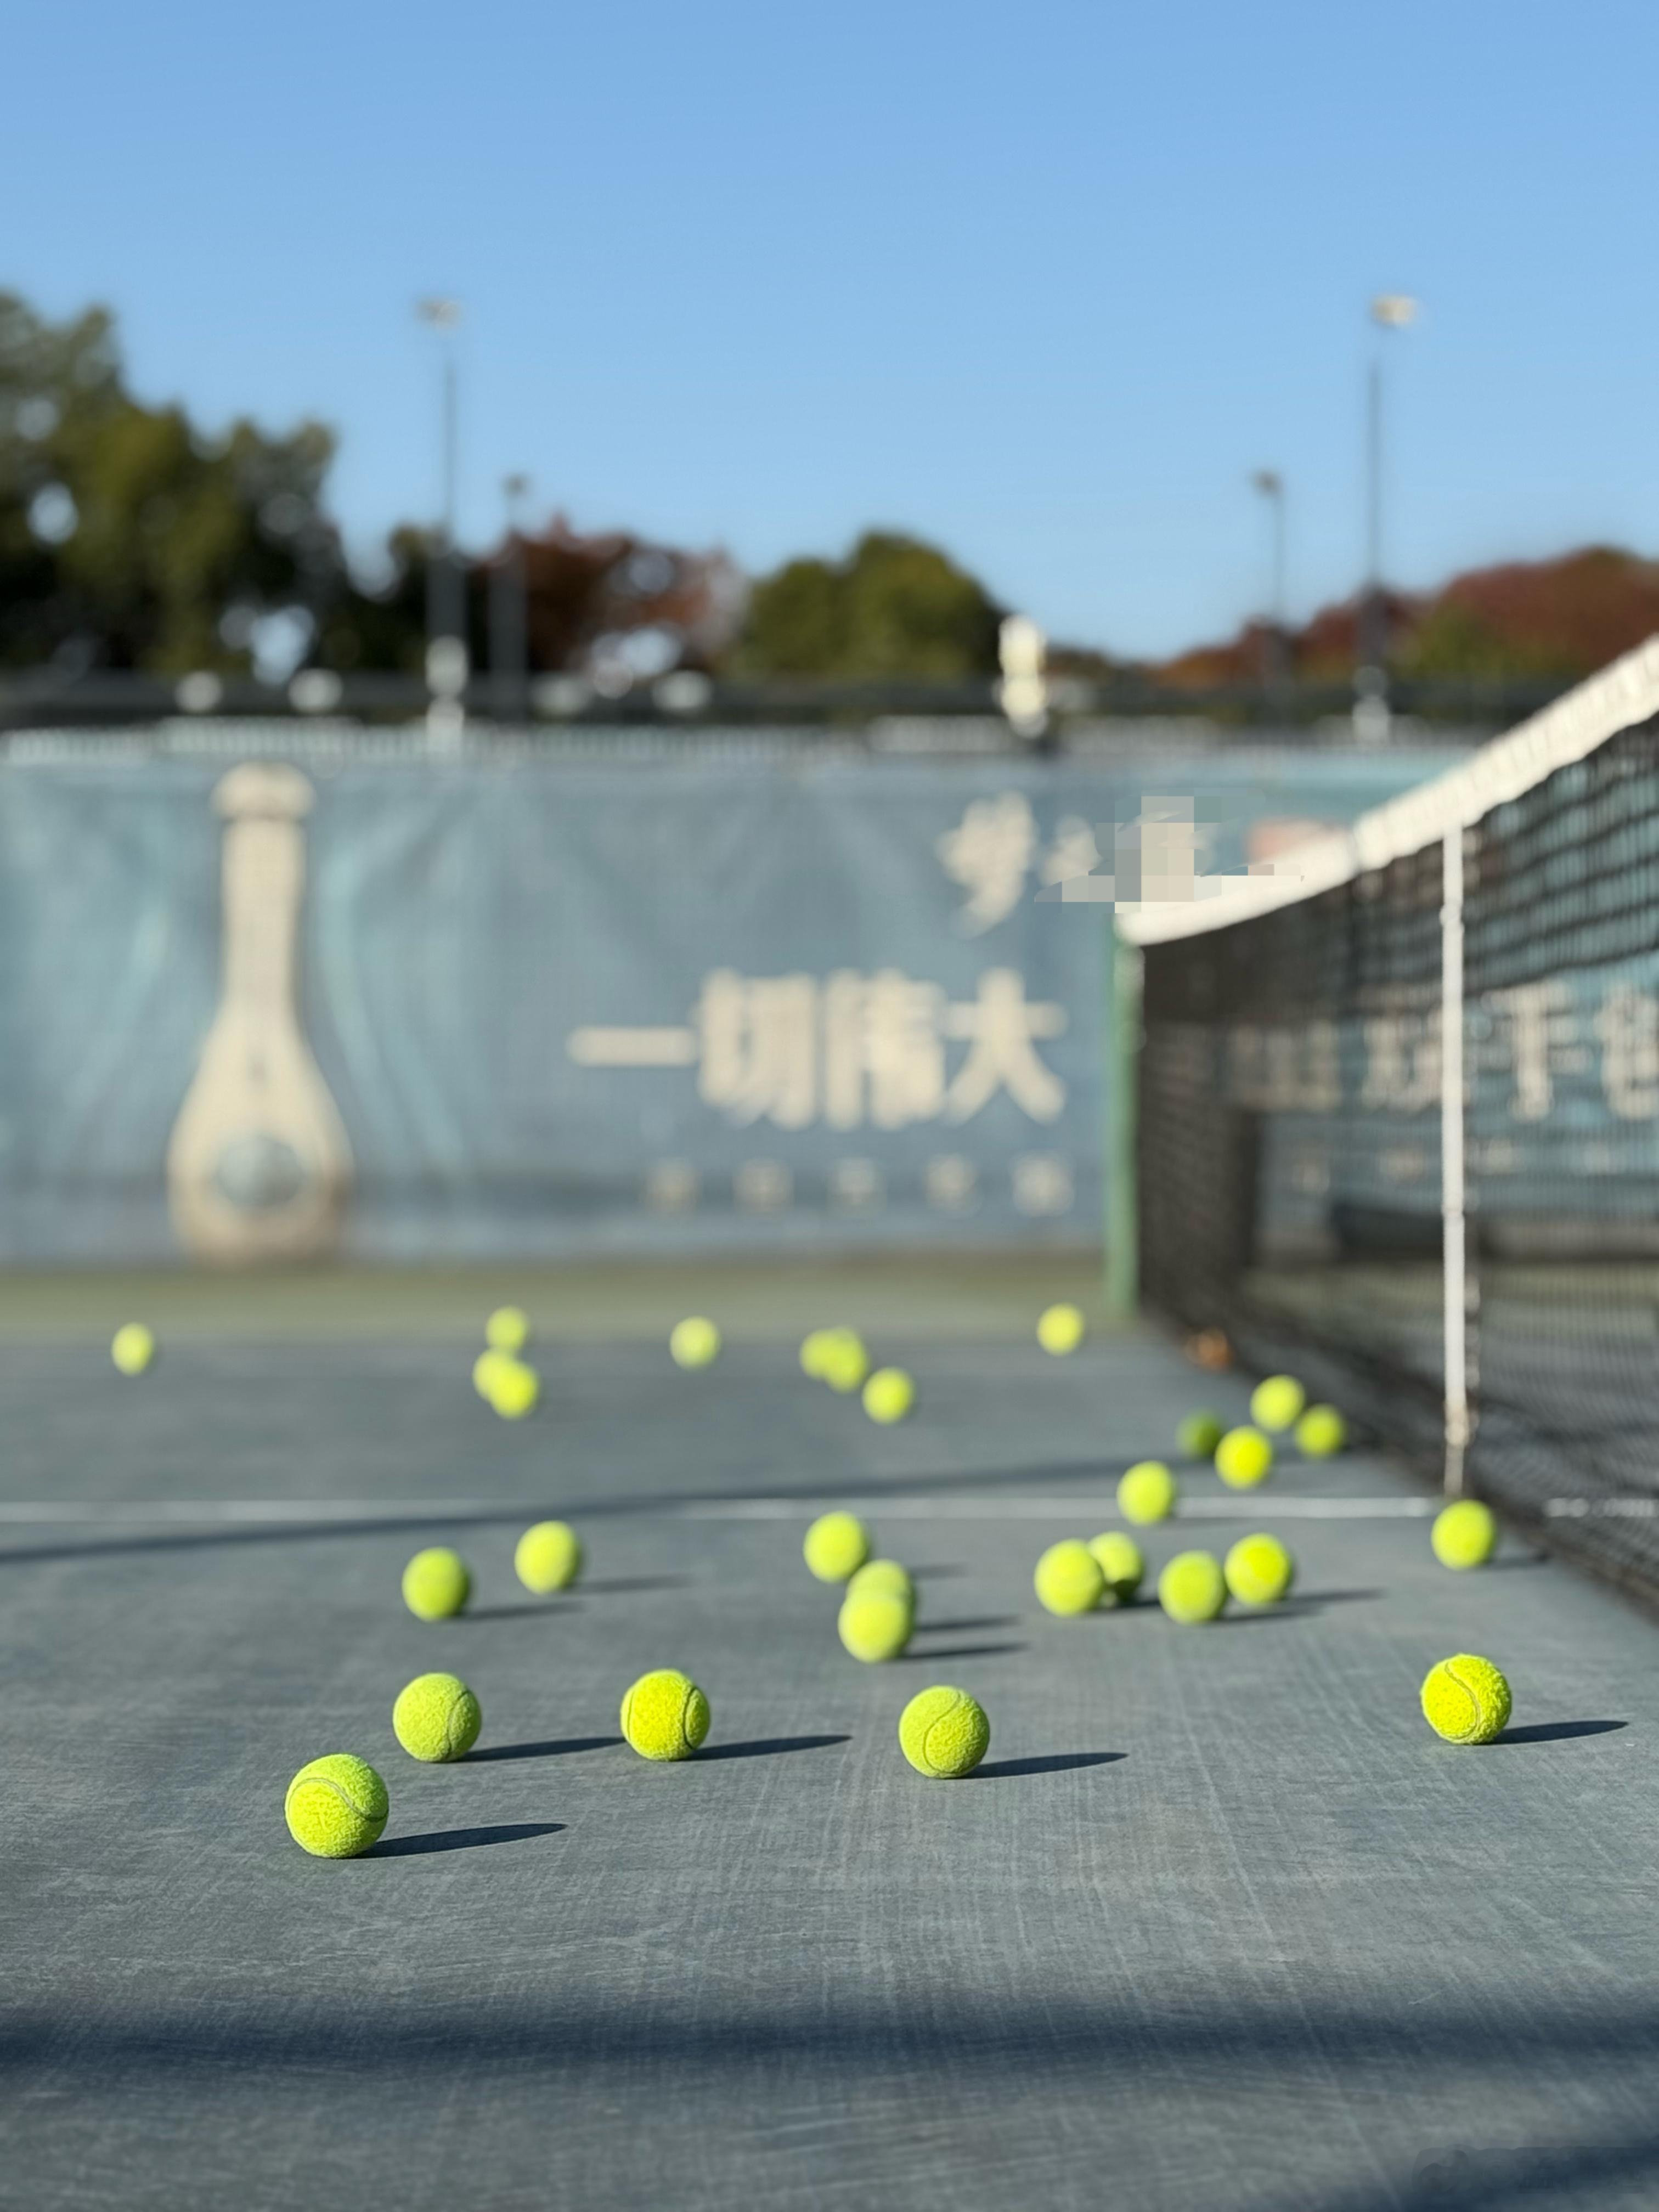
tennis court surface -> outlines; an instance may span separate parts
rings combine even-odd
[[[1182,1518],[1146,1533],[1149,1563],[1263,1527],[1294,1550],[1297,1591],[1280,1608],[1182,1630],[1151,1603],[1064,1622],[1037,1607],[1030,1569],[1048,1542],[1117,1525],[1112,1486],[1198,1403],[1242,1419],[1248,1381],[1199,1374],[1158,1334],[1095,1334],[1071,1359],[1052,1360],[995,1305],[905,1331],[896,1304],[872,1339],[917,1377],[915,1414],[887,1431],[798,1371],[785,1297],[700,1375],[676,1371],[655,1333],[542,1334],[538,1415],[500,1422],[468,1387],[477,1338],[428,1322],[343,1336],[179,1328],[149,1375],[125,1382],[89,1333],[0,1340],[0,1644],[4,1650],[4,2196],[27,2204],[528,2206],[1297,2207],[1650,2205],[1657,2198],[1659,1631],[1612,1594],[1507,1540],[1491,1568],[1453,1576],[1428,1551],[1429,1494],[1376,1458],[1284,1463],[1248,1498],[1182,1466]],[[904,1659],[863,1667],[836,1639],[836,1596],[805,1575],[799,1544],[814,1511],[845,1504],[919,1577],[920,1629]],[[283,1828],[283,1788],[306,1759],[341,1748],[371,1759],[392,1792],[384,1841],[356,1861],[309,1860]],[[934,1680],[970,1690],[991,1717],[990,1754],[970,1780],[930,1784],[904,1764],[895,1733],[903,1702]],[[709,1744],[684,1765],[651,1766],[618,1741],[622,1690],[658,1665],[684,1666],[713,1701]],[[1512,1727],[1485,1751],[1442,1745],[1416,1706],[1427,1667],[1465,1649],[1497,1659],[1516,1695]],[[417,1766],[391,1735],[396,1692],[432,1667],[461,1673],[483,1700],[480,1746],[456,1766]],[[580,1528],[589,1564],[576,1591],[537,1602],[513,1578],[516,1534],[550,1512]],[[423,1626],[399,1601],[402,1565],[426,1542],[453,1543],[474,1571],[471,1612]]]

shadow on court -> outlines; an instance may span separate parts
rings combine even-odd
[[[968,1634],[1014,1627],[1019,1625],[1018,1615],[968,1617],[946,1620],[917,1622],[915,1634]]]
[[[580,1586],[584,1594],[616,1595],[655,1592],[687,1586],[693,1578],[683,1573],[630,1577],[583,1578]]]
[[[1011,1642],[988,1643],[939,1646],[927,1650],[908,1650],[896,1656],[898,1663],[932,1662],[949,1659],[988,1656],[1021,1651],[1028,1648],[1024,1643]]]
[[[619,1746],[624,1739],[615,1735],[484,1747],[467,1753],[461,1763],[469,1764],[568,1755]]]
[[[971,1779],[1006,1778],[1081,1770],[1119,1762],[1128,1756],[1123,1752],[1040,1755],[1012,1759],[985,1762],[974,1771]]]
[[[765,1739],[736,1743],[706,1746],[695,1754],[698,1764],[718,1759],[732,1759],[767,1756],[828,1747],[851,1741],[847,1733]]]
[[[1268,1605],[1232,1611],[1221,1617],[1218,1626],[1235,1626],[1315,1617],[1329,1606],[1380,1601],[1385,1593],[1373,1589],[1353,1589],[1291,1595]]]
[[[468,1606],[460,1614],[451,1616],[452,1620],[494,1622],[533,1619],[550,1620],[581,1610],[580,1601],[562,1598],[556,1602],[475,1607]]]
[[[565,1823],[530,1822],[496,1825],[383,1839],[362,1856],[368,1859],[429,1855],[530,1839],[562,1832]]]
[[[1531,1724],[1516,1728],[1507,1728],[1493,1740],[1495,1747],[1554,1742],[1605,1735],[1623,1729],[1629,1724],[1621,1719],[1569,1721]]]

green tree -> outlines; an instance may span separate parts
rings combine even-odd
[[[287,437],[272,437],[241,418],[219,436],[202,432],[179,407],[148,408],[125,388],[112,317],[99,308],[54,325],[14,295],[0,293],[0,660],[16,666],[62,659],[167,674],[201,668],[238,673],[253,664],[262,622],[281,617],[301,643],[345,580],[337,537],[319,504],[334,441],[323,426],[306,422]]]
[[[997,635],[1002,612],[977,580],[932,546],[901,533],[866,533],[842,563],[807,557],[792,561],[757,584],[732,665],[738,672],[758,675],[954,679],[992,673],[997,667]]]

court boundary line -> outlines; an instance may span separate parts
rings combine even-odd
[[[469,1498],[267,1500],[0,1500],[0,1526],[281,1526],[319,1522],[402,1524],[412,1520],[501,1516],[540,1511],[546,1500],[477,1497]],[[848,1486],[818,1500],[763,1496],[719,1502],[662,1500],[661,1518],[744,1521],[803,1521],[849,1500],[872,1511],[899,1518],[1047,1519],[1082,1510],[1108,1522],[1124,1518],[1110,1492],[1044,1498],[953,1498]],[[1180,1501],[1171,1519],[1414,1519],[1437,1513],[1443,1501],[1429,1496],[1278,1497],[1267,1504],[1255,1495]]]

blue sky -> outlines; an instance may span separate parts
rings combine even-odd
[[[218,420],[246,410],[274,427],[318,414],[342,434],[332,501],[355,545],[437,503],[434,366],[410,303],[432,289],[464,300],[463,529],[477,541],[497,529],[502,474],[528,470],[537,511],[728,547],[751,568],[894,524],[940,541],[1057,635],[1148,653],[1231,629],[1263,595],[1266,526],[1246,475],[1271,463],[1289,478],[1295,611],[1352,589],[1362,562],[1361,434],[1366,300],[1380,289],[1419,294],[1424,320],[1392,346],[1390,573],[1423,585],[1460,566],[1608,538],[1659,552],[1658,157],[1652,115],[1659,11],[1616,0],[1390,0],[1390,5],[845,0],[824,9],[735,0],[681,5],[295,0],[262,9],[58,1],[15,13],[7,33],[8,119],[0,143],[0,277],[55,314],[98,298],[119,311],[135,384]]]

